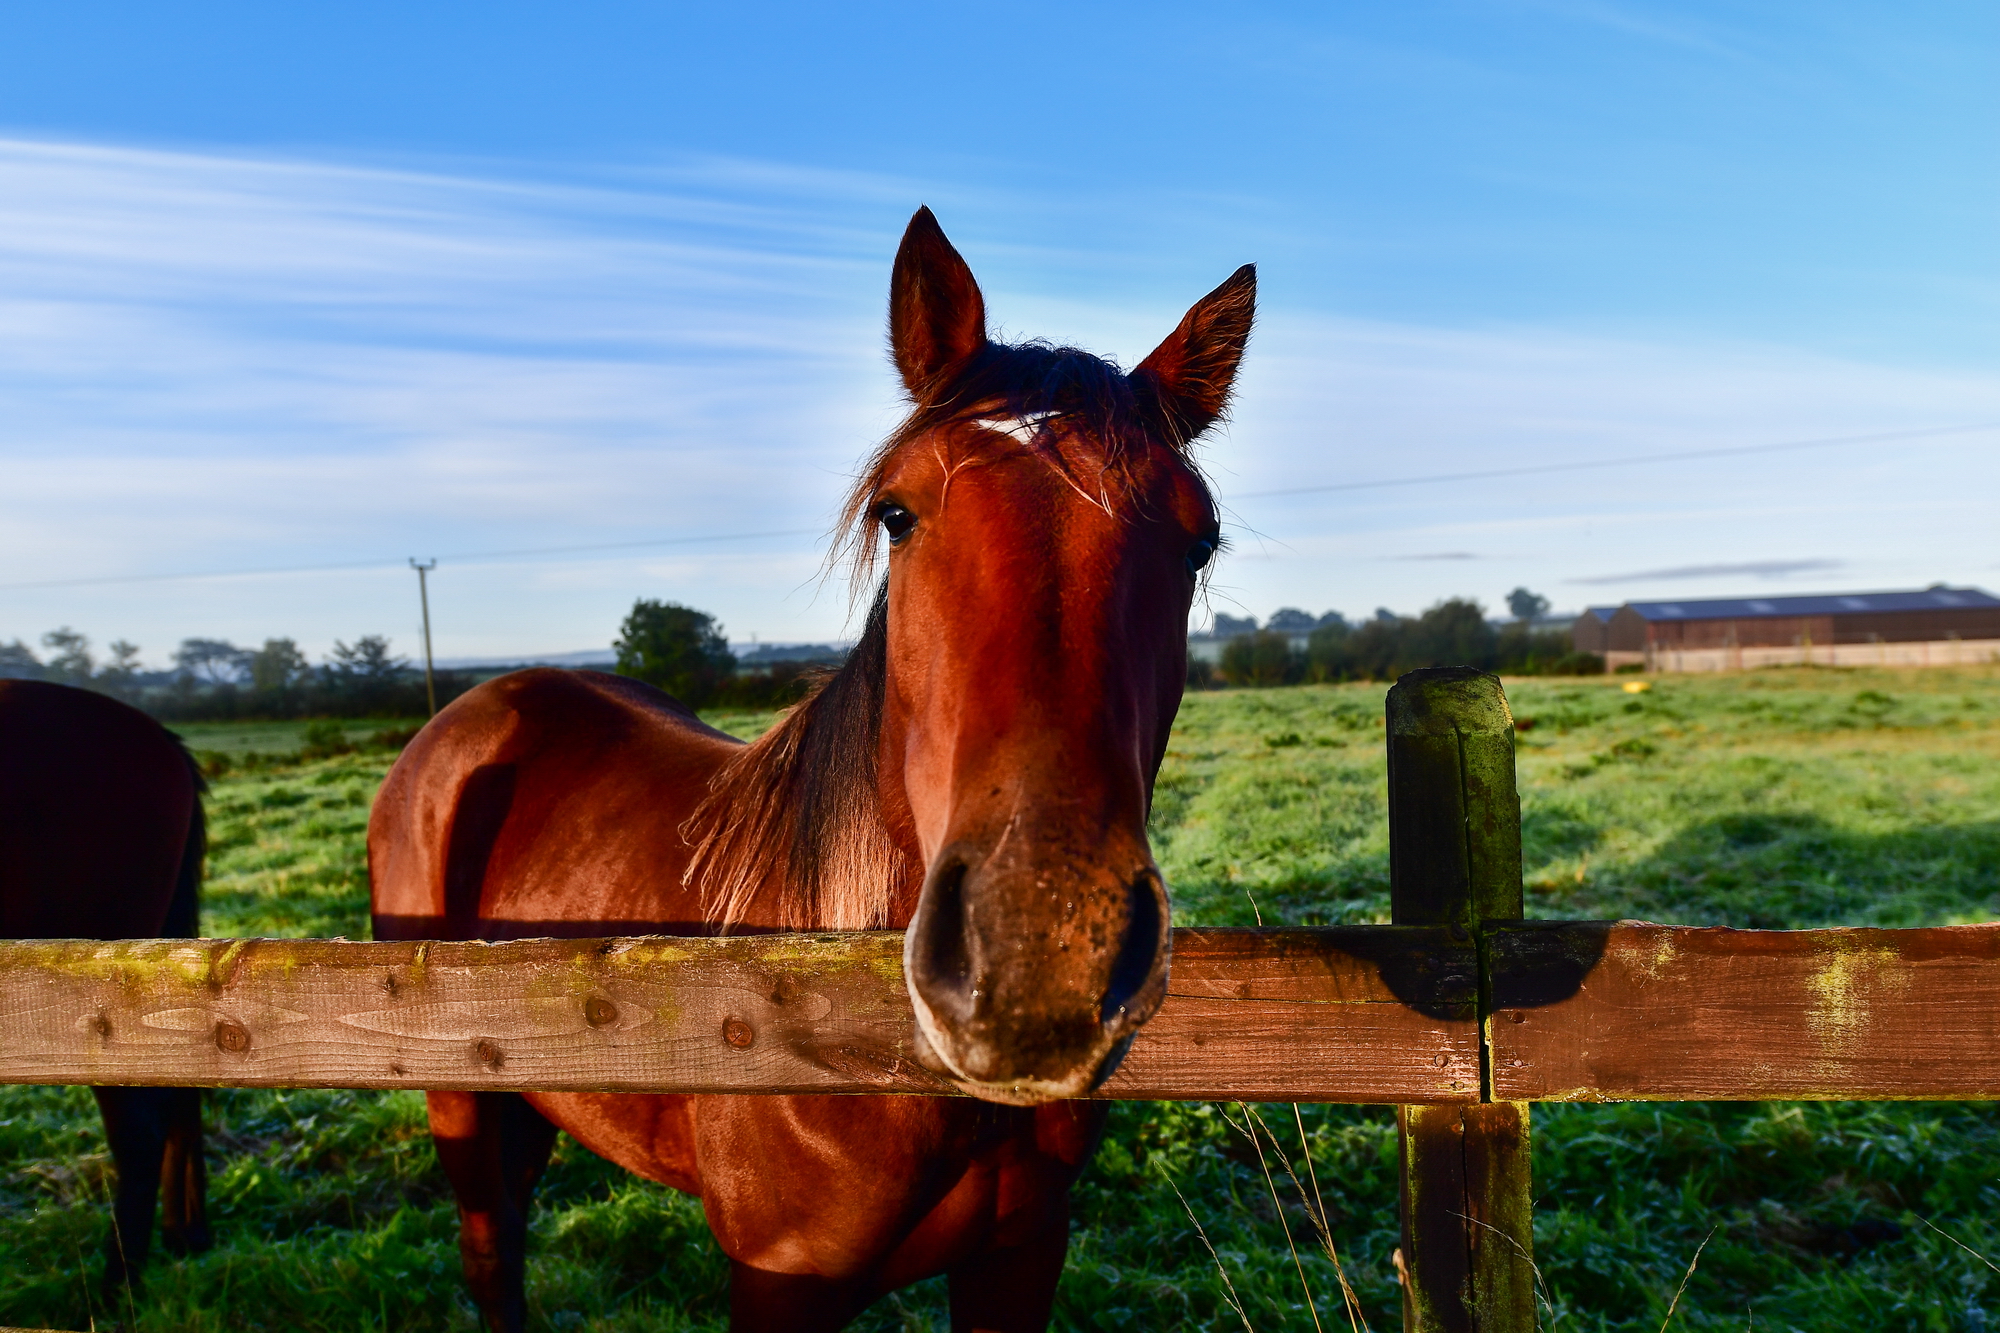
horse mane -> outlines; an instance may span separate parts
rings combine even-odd
[[[754,895],[768,882],[778,884],[778,926],[796,930],[852,930],[887,926],[894,893],[911,867],[884,820],[877,781],[887,657],[887,582],[879,579],[860,640],[839,669],[823,677],[816,691],[725,764],[680,830],[694,850],[683,883],[699,889],[706,920],[724,931],[748,917]],[[1060,417],[1066,438],[1092,441],[1106,473],[1122,470],[1151,440],[1163,439],[1190,468],[1189,443],[1162,425],[1143,388],[1111,362],[1081,350],[1033,342],[1015,345],[990,343],[906,419],[871,455],[842,509],[832,557],[850,553],[856,587],[864,586],[879,554],[879,530],[870,513],[886,473],[901,450],[929,432],[963,420],[1010,418],[1034,422]],[[1052,428],[1044,423],[1030,432],[1024,444],[1082,489],[1055,443]]]
[[[724,929],[744,919],[760,886],[774,879],[779,884],[779,927],[796,930],[857,930],[887,926],[892,895],[907,869],[905,857],[883,822],[877,782],[887,638],[887,581],[878,586],[862,637],[843,664],[760,738],[737,753],[712,780],[707,794],[680,828],[694,852],[682,882],[699,888],[707,921]]]

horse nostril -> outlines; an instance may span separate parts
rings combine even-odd
[[[967,948],[963,886],[968,868],[962,860],[953,858],[938,867],[926,889],[912,932],[909,962],[912,982],[926,1004],[941,1017],[961,1020],[971,1015],[973,967]]]
[[[1107,1024],[1115,1024],[1152,980],[1163,948],[1165,917],[1164,893],[1156,874],[1149,870],[1140,874],[1129,887],[1127,923],[1118,953],[1114,957],[1101,1007],[1101,1020]]]

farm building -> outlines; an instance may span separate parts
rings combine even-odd
[[[1575,649],[1580,652],[1602,654],[1607,651],[1610,621],[1620,607],[1614,606],[1590,606],[1578,615],[1570,627]]]
[[[1785,664],[1921,666],[1963,664],[2000,660],[2000,599],[1980,589],[1940,586],[1914,591],[1686,601],[1629,602],[1617,608],[1592,608],[1577,620],[1572,632],[1578,650],[1603,653],[1609,669],[1637,665],[1652,671],[1710,671]]]

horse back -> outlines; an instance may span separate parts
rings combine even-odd
[[[411,742],[388,776],[371,813],[367,852],[377,939],[568,937],[702,931],[700,905],[681,882],[691,850],[678,832],[714,773],[742,743],[706,725],[670,695],[615,676],[542,668],[497,677],[453,702]]]
[[[194,898],[203,841],[199,775],[176,738],[147,714],[101,694],[47,682],[0,679],[0,937],[138,938],[195,932]]]

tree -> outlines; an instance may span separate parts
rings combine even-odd
[[[1254,632],[1258,627],[1254,617],[1238,617],[1226,614],[1219,613],[1214,616],[1212,634],[1219,638],[1230,638]]]
[[[235,682],[247,671],[253,654],[225,640],[191,638],[183,640],[176,650],[173,659],[181,674],[195,680],[214,685]]]
[[[1548,613],[1551,605],[1549,599],[1533,592],[1520,585],[1506,596],[1510,612],[1517,620],[1531,623],[1539,620]]]
[[[97,673],[96,680],[108,692],[118,695],[127,695],[133,690],[140,667],[138,646],[120,638],[108,645],[109,659]]]
[[[1405,644],[1412,621],[1378,609],[1376,616],[1358,627],[1346,640],[1344,647],[1345,674],[1361,679],[1392,680],[1407,669]]]
[[[312,704],[315,709],[328,708],[345,717],[373,713],[395,713],[411,706],[404,694],[406,661],[391,654],[388,638],[370,634],[359,638],[351,645],[337,640],[322,673],[326,696]]]
[[[1310,632],[1319,622],[1308,613],[1300,609],[1292,607],[1285,607],[1275,611],[1267,620],[1264,626],[1267,630],[1290,634]]]
[[[1577,653],[1568,630],[1536,629],[1530,621],[1516,620],[1499,630],[1494,670],[1510,674],[1542,675],[1601,674],[1604,668],[1603,659],[1595,654]]]
[[[86,684],[94,675],[94,661],[90,653],[88,637],[66,626],[43,635],[42,643],[53,652],[44,669],[45,678],[73,684]]]
[[[1480,604],[1469,599],[1453,598],[1439,603],[1425,611],[1416,621],[1407,637],[1404,660],[1408,669],[1433,666],[1464,665],[1488,668],[1496,658],[1497,636]]]
[[[1309,636],[1306,650],[1308,675],[1310,679],[1323,682],[1349,679],[1354,673],[1349,641],[1355,629],[1336,613],[1329,612]]]
[[[389,639],[378,635],[360,636],[352,646],[337,640],[330,655],[329,671],[337,678],[355,684],[380,684],[392,681],[408,664],[406,659],[391,656]]]
[[[703,707],[734,673],[736,663],[721,629],[712,616],[677,603],[639,599],[625,620],[615,644],[617,673],[660,687],[691,707]]]
[[[249,672],[252,685],[259,690],[282,690],[304,680],[310,671],[308,661],[291,638],[275,638],[266,640],[261,648],[250,656]]]
[[[25,644],[17,639],[10,643],[0,644],[0,679],[41,679],[44,673],[42,663]]]
[[[1293,650],[1289,636],[1281,632],[1268,629],[1230,639],[1221,653],[1220,674],[1233,685],[1264,687],[1281,685],[1296,679],[1303,666],[1303,657]]]
[[[1308,673],[1316,680],[1393,679],[1415,668],[1460,664],[1489,669],[1496,662],[1498,639],[1478,603],[1463,599],[1450,599],[1435,605],[1414,620],[1383,612],[1357,626],[1324,627],[1313,632],[1308,645]]]

